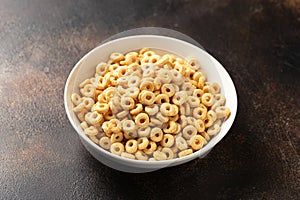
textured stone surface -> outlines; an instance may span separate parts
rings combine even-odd
[[[137,197],[144,199],[194,199],[198,198],[209,199],[300,199],[300,55],[300,3],[296,0],[250,0],[246,1],[232,0],[138,1],[76,1],[26,0],[22,1],[0,0],[0,159],[0,199],[92,199],[96,198],[109,199],[127,199]],[[145,174],[127,174],[113,170],[96,161],[83,147],[66,117],[63,102],[63,90],[66,79],[74,64],[87,52],[109,36],[121,31],[142,26],[156,26],[174,29],[189,35],[200,43],[225,66],[235,83],[238,92],[239,104],[237,118],[229,133],[205,159],[192,161],[180,166]]]

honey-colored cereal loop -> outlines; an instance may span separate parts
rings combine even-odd
[[[116,52],[114,54],[113,52],[110,56],[110,59],[114,62],[118,62],[125,59],[124,55],[120,53]]]
[[[175,134],[178,128],[178,124],[174,121],[169,121],[168,123],[164,124],[164,125],[163,129],[164,133],[168,133]]]
[[[169,147],[173,146],[174,142],[175,142],[174,137],[173,135],[169,134],[165,134],[164,133],[163,138],[160,143],[163,147]]]
[[[204,94],[203,90],[199,89],[195,89],[193,92],[193,96],[197,97],[197,99],[198,97],[200,101],[202,95]]]
[[[157,127],[161,127],[163,124],[163,122],[152,116],[150,119],[150,124],[148,125],[155,127],[156,126]]]
[[[162,94],[166,94],[168,97],[172,97],[175,93],[175,89],[173,85],[174,84],[163,84],[161,88],[161,90]]]
[[[193,153],[193,150],[191,149],[187,149],[185,150],[184,150],[178,153],[178,157],[183,157],[189,155]]]
[[[197,129],[192,125],[188,125],[183,129],[182,133],[184,138],[188,140],[189,139],[193,136],[197,134]]]
[[[207,108],[205,106],[201,106],[200,104],[200,107],[194,108],[193,111],[193,116],[194,118],[203,120],[206,118],[207,112]]]
[[[204,138],[200,135],[196,135],[192,137],[191,137],[189,141],[189,145],[191,146],[193,150],[198,150],[202,148],[204,144],[203,141]]]
[[[196,127],[198,132],[200,133],[205,131],[205,125],[203,120],[199,119],[197,121],[197,126]]]
[[[147,153],[146,155],[143,151],[139,150],[135,153],[136,160],[137,159],[138,160],[142,160],[147,161],[148,159]]]
[[[109,150],[111,146],[111,143],[109,138],[105,136],[103,137],[99,140],[99,145],[103,148],[107,150]]]
[[[125,147],[126,152],[130,153],[134,153],[136,152],[138,148],[138,144],[136,140],[132,139],[131,139],[127,141]]]
[[[95,111],[99,113],[104,114],[108,112],[109,110],[109,105],[105,103],[103,103],[97,102],[97,103],[93,105],[91,111]]]
[[[171,107],[173,106],[169,103],[163,103],[162,105],[161,103],[160,111],[163,115],[168,116],[172,116],[176,115],[176,112],[174,107]]]
[[[213,105],[214,101],[214,98],[212,94],[210,93],[204,93],[201,98],[201,103],[204,104],[204,105],[209,107]]]
[[[163,138],[163,133],[161,129],[156,127],[154,129],[153,127],[150,133],[150,139],[155,142],[160,142]]]
[[[102,76],[105,75],[106,71],[107,73],[108,68],[107,63],[102,62],[100,63],[96,66],[96,73],[98,76]]]
[[[179,120],[179,114],[174,115],[176,116],[170,116],[169,119],[170,121],[174,121],[174,122]]]
[[[86,109],[90,110],[94,104],[94,102],[93,98],[85,97],[83,97],[82,100],[82,102],[81,102],[84,106]]]
[[[128,110],[124,110],[120,112],[117,112],[116,116],[118,119],[122,119],[126,118],[129,114],[129,111]]]
[[[192,113],[191,112],[191,108],[189,104],[188,103],[184,103],[183,105],[185,109],[185,114],[186,116],[190,116]]]
[[[137,141],[138,147],[138,149],[141,150],[145,149],[148,145],[149,143],[149,141],[147,137],[140,137],[140,139],[139,137]]]
[[[155,103],[159,105],[163,103],[169,103],[170,99],[169,99],[168,95],[164,94],[158,94],[155,98]]]
[[[153,104],[155,100],[155,94],[154,96],[153,92],[145,90],[144,90],[140,92],[139,97],[140,103],[142,103],[144,105],[149,106]]]
[[[210,109],[207,113],[206,119],[204,120],[205,126],[206,128],[212,126],[215,121],[216,121],[217,117],[215,112],[211,110]]]
[[[153,92],[154,90],[154,86],[153,82],[147,81],[142,81],[140,85],[140,90],[147,90]]]
[[[116,132],[118,133],[113,133],[111,136],[110,141],[111,139],[111,143],[120,142],[123,140],[123,133],[121,132]]]
[[[147,148],[142,151],[147,154],[148,154],[148,155],[153,153],[157,148],[157,146],[155,142],[151,141],[149,141],[149,143],[147,147],[145,147]]]
[[[143,105],[139,103],[135,105],[135,108],[130,111],[131,116],[132,115],[136,115],[143,111]]]
[[[123,151],[124,153],[124,145],[122,143],[118,142],[111,144],[110,149],[111,153],[116,154],[114,155],[118,155],[120,156]]]
[[[140,127],[145,127],[149,126],[149,116],[145,113],[141,113],[137,115],[135,119],[135,124]]]

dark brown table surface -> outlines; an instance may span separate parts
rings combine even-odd
[[[300,199],[300,26],[300,2],[296,0],[250,0],[246,1],[232,0],[139,1],[116,1],[28,0],[20,1],[0,0],[0,199],[129,199],[133,198],[148,199]],[[64,84],[71,69],[81,57],[109,36],[125,30],[145,26],[154,26],[174,29],[190,36],[200,43],[223,64],[231,76],[237,89],[239,105],[235,123],[227,135],[205,159],[197,159],[183,165],[144,174],[130,174],[116,171],[105,166],[96,160],[85,150],[66,116],[63,101]]]

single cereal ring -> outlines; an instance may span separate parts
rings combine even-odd
[[[169,103],[170,99],[169,99],[168,95],[164,94],[158,94],[155,98],[155,103],[159,105],[163,103]]]
[[[164,133],[163,138],[160,143],[163,147],[169,147],[173,146],[174,142],[175,142],[174,137],[173,135],[169,134],[165,134]]]
[[[124,55],[120,53],[116,52],[114,54],[113,52],[110,56],[110,59],[114,62],[118,62],[125,59]]]
[[[139,150],[135,153],[135,156],[138,160],[142,160],[147,161],[148,159],[147,153],[146,155],[143,151]]]
[[[178,157],[183,157],[189,155],[193,153],[193,150],[191,149],[187,149],[185,150],[184,150],[178,153]]]
[[[163,133],[161,129],[156,127],[154,129],[153,127],[150,133],[150,139],[155,142],[160,142],[163,138]]]
[[[121,77],[125,75],[127,71],[127,66],[125,67],[126,66],[122,66],[118,68],[117,71],[117,77]]]
[[[124,145],[122,143],[118,142],[111,144],[110,149],[111,153],[116,154],[114,155],[118,155],[120,156],[123,151],[124,153]]]
[[[163,124],[164,123],[153,116],[150,118],[150,124],[149,125],[153,127],[162,127]]]
[[[175,141],[175,146],[180,150],[184,150],[188,148],[188,145],[186,141],[183,137],[179,136],[176,136]]]
[[[159,109],[158,105],[154,104],[147,106],[145,106],[145,110],[147,114],[151,116],[151,115],[155,115],[159,110]]]
[[[125,88],[128,87],[128,77],[123,77],[125,76],[118,78],[117,82],[118,84],[119,85]]]
[[[166,154],[167,160],[173,159],[175,157],[174,154],[173,150],[171,148],[165,147],[161,150],[161,152]]]
[[[96,74],[99,76],[104,76],[107,71],[108,71],[108,67],[107,63],[102,62],[100,63],[96,66]]]
[[[192,95],[195,88],[191,83],[187,82],[186,82],[184,83],[183,83],[181,87],[183,88],[181,88],[184,92],[185,90],[188,96]]]
[[[98,125],[102,123],[104,119],[103,120],[103,115],[96,112],[88,112],[85,116],[85,121],[89,124],[94,125]]]
[[[85,129],[84,128],[84,133],[89,136],[96,136],[98,134],[98,130],[93,126],[91,126],[89,127]]]
[[[170,103],[163,103],[162,105],[161,103],[160,111],[163,115],[168,116],[173,116],[177,114],[178,112],[176,114],[176,110],[175,109],[177,108],[173,107]]]
[[[121,99],[121,107],[126,110],[130,110],[134,108],[135,104],[135,101],[130,97],[122,96]]]
[[[161,90],[162,94],[166,94],[168,97],[172,97],[175,93],[175,89],[173,85],[174,84],[163,84],[161,88]]]
[[[216,111],[217,118],[224,118],[225,120],[230,116],[230,112],[231,113],[229,108],[225,106],[221,106],[217,108],[216,107],[215,113]]]
[[[99,140],[99,145],[103,148],[107,150],[109,150],[111,146],[111,143],[109,138],[105,136],[103,137]]]
[[[135,105],[136,107],[130,111],[131,116],[132,115],[136,115],[143,111],[143,105],[139,103]]]
[[[209,107],[213,105],[214,101],[214,98],[212,94],[210,93],[204,93],[201,98],[201,103],[204,104],[204,105]]]
[[[212,126],[215,121],[216,121],[217,117],[215,112],[211,110],[210,109],[207,113],[206,119],[204,120],[205,126],[206,128]]]
[[[148,154],[148,155],[153,153],[157,148],[157,146],[155,142],[151,141],[149,141],[149,143],[147,147],[145,147],[147,148],[142,151],[147,154]]]
[[[79,104],[75,107],[73,109],[74,112],[78,113],[86,110],[87,112],[87,109],[86,109],[84,104],[82,103]]]
[[[215,124],[211,126],[207,129],[207,134],[211,136],[215,135],[220,132],[221,129],[219,125],[217,124]]]
[[[173,103],[179,106],[183,104],[187,101],[188,95],[186,91],[178,91],[180,92],[176,92],[172,99]]]
[[[71,96],[71,100],[74,105],[76,106],[82,102],[82,100],[79,94],[75,93],[74,92]]]
[[[87,136],[91,139],[90,140],[97,144],[99,143],[99,139],[95,136]]]
[[[193,150],[198,150],[202,148],[204,144],[203,140],[206,140],[200,135],[196,135],[192,137],[191,137],[189,141],[189,145],[191,146]]]
[[[190,107],[194,108],[199,106],[200,104],[200,99],[194,96],[189,96],[187,100],[187,102],[190,106]]]
[[[131,139],[127,141],[125,147],[126,152],[131,153],[135,153],[137,151],[138,145],[137,141],[133,139]]]
[[[136,128],[135,124],[133,120],[124,120],[122,123],[122,128],[124,132],[130,132],[135,130]]]
[[[162,83],[160,78],[159,77],[155,77],[153,82],[154,84],[154,89],[156,90],[160,90]]]
[[[108,112],[109,110],[109,105],[105,103],[102,103],[98,102],[92,106],[91,111],[95,112],[93,111],[95,111],[99,113],[104,114]]]
[[[122,157],[130,159],[134,159],[133,160],[135,159],[135,155],[129,154],[131,153],[123,152],[121,153],[121,157]]]
[[[146,105],[148,106],[153,104],[155,100],[155,95],[153,94],[154,93],[146,90],[144,90],[140,92],[139,97],[140,103],[144,104],[142,105]]]
[[[167,123],[165,123],[163,129],[164,133],[168,133],[175,134],[178,129],[178,124],[174,121],[170,121]]]
[[[202,104],[200,104],[200,107],[194,108],[193,112],[193,116],[194,118],[204,120],[206,118],[207,112],[207,108]]]
[[[205,125],[203,120],[199,119],[197,121],[197,126],[196,127],[198,132],[200,133],[205,131]]]
[[[140,84],[140,90],[147,90],[153,92],[154,90],[154,86],[153,82],[147,81],[142,81]]]
[[[154,64],[156,64],[160,58],[160,56],[158,55],[154,55],[150,56],[150,57],[148,62]]]
[[[138,147],[138,149],[141,150],[145,149],[148,145],[149,143],[149,141],[147,137],[140,137],[140,139],[139,137],[137,141]]]
[[[82,88],[80,90],[80,94],[81,92],[82,96],[87,97],[94,98],[95,93],[96,89],[92,84],[87,84]]]
[[[123,133],[121,132],[116,132],[118,133],[114,133],[112,134],[110,139],[111,143],[120,142],[123,140]]]
[[[82,102],[81,102],[84,106],[86,109],[90,110],[95,103],[93,98],[85,97],[83,97],[82,100]]]
[[[153,158],[154,158],[159,161],[163,160],[167,160],[167,158],[166,154],[160,151],[157,150],[153,152]]]
[[[204,93],[203,90],[199,89],[195,89],[193,92],[193,96],[197,97],[198,99],[199,97],[199,101],[201,97]]]
[[[193,136],[197,134],[197,129],[192,125],[188,125],[183,129],[182,133],[184,138],[188,140],[189,139]]]
[[[215,100],[215,101],[211,108],[213,110],[214,110],[218,107],[224,105],[226,100],[224,96],[221,94],[217,94],[214,96]]]
[[[102,126],[102,129],[106,135],[110,137],[112,133],[112,132],[109,126],[109,121],[105,121],[104,123],[103,121],[101,128]]]
[[[173,83],[178,84],[176,85],[181,85],[184,81],[185,78],[181,75],[181,73],[176,70],[173,70],[173,68],[170,72],[171,78]]]
[[[152,68],[150,68],[143,71],[143,77],[154,77],[155,75],[155,70]]]
[[[137,115],[135,119],[135,124],[140,127],[145,127],[149,126],[149,116],[145,113],[141,113]]]
[[[188,103],[184,103],[183,106],[185,109],[185,114],[186,116],[190,116],[192,113],[191,112],[191,108],[189,104]]]

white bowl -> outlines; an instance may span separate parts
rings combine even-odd
[[[88,53],[75,65],[68,78],[65,86],[64,99],[65,107],[67,115],[72,125],[76,131],[86,149],[97,159],[104,164],[117,170],[126,172],[139,173],[152,171],[166,167],[175,166],[195,159],[204,157],[227,133],[232,125],[236,115],[237,107],[237,97],[234,85],[229,75],[221,64],[213,57],[203,50],[191,44],[174,38],[154,35],[140,35],[136,36],[131,36],[118,39],[105,43],[95,48]],[[116,52],[126,53],[127,52],[143,48],[146,47],[166,52],[172,53],[183,58],[190,57],[196,57],[200,62],[201,67],[206,73],[207,81],[214,81],[219,83],[221,87],[221,92],[226,98],[226,106],[230,108],[231,114],[229,118],[222,124],[220,133],[219,133],[214,137],[201,149],[187,156],[170,160],[160,161],[144,161],[127,159],[113,154],[105,150],[91,141],[83,132],[79,126],[81,124],[72,110],[73,106],[71,99],[71,94],[78,91],[77,86],[85,79],[94,76],[95,71],[95,67],[98,63],[107,61],[111,53]]]

